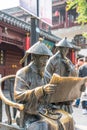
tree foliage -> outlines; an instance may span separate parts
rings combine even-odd
[[[76,8],[76,11],[78,14],[77,22],[80,23],[85,24],[83,23],[87,23],[87,0],[67,0],[67,10]]]
[[[69,11],[67,10],[74,9],[75,7],[77,14],[78,12],[78,16],[76,20],[77,22],[83,25],[87,23],[87,0],[67,0],[66,4],[67,2],[67,5],[66,10]],[[86,32],[82,35],[85,36],[87,39],[87,32]]]

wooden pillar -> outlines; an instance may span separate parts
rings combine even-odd
[[[68,25],[68,11],[66,11],[66,6],[65,9],[65,26],[67,29]]]

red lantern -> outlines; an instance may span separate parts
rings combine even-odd
[[[25,50],[28,50],[30,47],[30,37],[28,33],[25,40]]]
[[[55,11],[55,15],[56,17],[60,15],[60,12],[59,11]]]

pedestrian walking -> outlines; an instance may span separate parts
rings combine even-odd
[[[76,70],[78,74],[79,67],[83,65],[84,63],[84,57],[80,58],[79,58],[76,65]],[[76,99],[73,105],[73,106],[78,108],[80,103],[80,98],[79,98],[77,99]]]
[[[85,85],[86,88],[84,92],[82,92],[81,99],[82,110],[83,114],[87,114],[87,81]],[[84,57],[84,63],[79,69],[78,73],[79,77],[86,77],[87,75],[87,57]]]
[[[81,57],[83,58],[79,58],[77,61],[77,64],[75,66],[78,73],[78,71],[80,66],[83,65],[84,61],[84,57]]]

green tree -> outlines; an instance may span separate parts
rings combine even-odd
[[[78,16],[76,21],[81,24],[83,25],[87,23],[87,0],[67,0],[66,4],[67,3],[66,11],[67,10],[68,10],[76,8],[76,12],[78,13]],[[82,35],[87,36],[87,32],[84,34]]]

